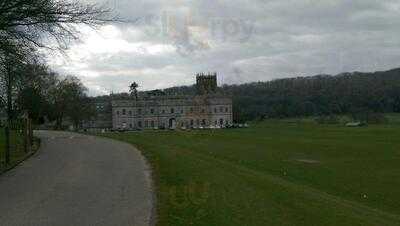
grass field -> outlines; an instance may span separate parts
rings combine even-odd
[[[106,136],[132,143],[140,149],[152,164],[157,191],[158,226],[168,225],[241,226],[274,225],[400,225],[400,125],[371,126],[363,128],[348,128],[337,125],[319,125],[309,122],[296,122],[268,121],[254,125],[249,129],[231,130],[179,132],[154,132],[107,134]]]

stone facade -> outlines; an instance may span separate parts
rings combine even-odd
[[[208,94],[212,94],[217,92],[217,74],[215,73],[213,74],[207,74],[209,75],[201,74],[197,74],[196,79],[196,88],[197,94],[202,95]]]
[[[113,129],[133,129],[174,128],[193,128],[217,126],[221,127],[232,124],[232,99],[221,96],[211,96],[181,96],[167,97],[151,97],[138,100],[125,100],[119,101],[117,100],[112,102],[113,114]]]
[[[120,129],[129,130],[133,129],[176,128],[194,128],[223,127],[232,124],[232,98],[217,93],[217,83],[216,74],[210,75],[197,75],[197,90],[198,94],[193,96],[150,96],[137,99],[133,98],[129,100],[112,100],[112,121],[113,129]]]

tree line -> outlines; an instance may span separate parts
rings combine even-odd
[[[77,39],[79,33],[76,27],[80,24],[95,27],[111,21],[117,20],[107,8],[96,4],[82,3],[66,0],[1,0],[0,5],[0,111],[5,111],[8,123],[23,116],[28,117],[39,123],[47,119],[55,122],[56,128],[61,128],[64,118],[68,116],[74,124],[78,124],[92,111],[86,107],[89,100],[86,94],[86,89],[78,78],[73,76],[59,75],[48,68],[39,50],[46,49],[63,52],[72,40]],[[52,45],[48,43],[57,43]]]
[[[51,70],[43,64],[18,64],[13,79],[11,90],[12,94],[10,112],[10,120],[18,119],[23,117],[27,117],[32,120],[36,124],[42,124],[46,122],[54,122],[54,129],[61,129],[63,125],[63,120],[66,118],[70,119],[74,126],[79,126],[85,120],[95,113],[90,104],[90,99],[87,95],[87,89],[77,77],[68,75],[68,76],[61,75]]]
[[[234,111],[234,119],[238,122],[268,118],[280,118],[314,116],[327,116],[347,114],[356,120],[364,120],[364,118],[383,113],[400,112],[400,68],[387,71],[368,73],[355,72],[351,73],[343,73],[335,76],[329,75],[321,75],[306,77],[300,77],[280,79],[266,82],[259,82],[237,85],[224,85],[219,88],[219,92],[233,97]],[[185,86],[183,87],[175,87],[163,90],[166,94],[191,95],[195,94],[195,86]]]

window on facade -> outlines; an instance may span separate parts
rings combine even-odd
[[[126,109],[123,109],[122,111],[122,115],[126,115]]]
[[[130,122],[129,126],[131,129],[133,127],[131,123]]]
[[[139,115],[142,114],[142,109],[139,109],[137,110]]]
[[[192,118],[190,121],[190,125],[193,126],[194,124],[194,120]]]
[[[138,127],[141,128],[142,126],[142,122],[140,120],[138,123]]]
[[[205,113],[205,109],[202,109],[201,112],[204,113]]]
[[[155,125],[154,121],[151,121],[151,127],[154,128],[155,126]]]
[[[219,124],[222,125],[223,125],[224,121],[223,119],[220,119]]]
[[[130,109],[129,113],[130,117],[132,115],[132,111]]]
[[[220,111],[222,114],[223,110],[223,107],[220,107]]]
[[[148,122],[149,121],[145,120],[144,127],[147,128],[148,126]]]
[[[165,114],[165,109],[163,109],[162,112],[162,114]]]
[[[202,121],[202,125],[205,126],[206,124],[206,120],[204,118]]]
[[[225,109],[225,112],[228,112],[229,110],[227,106]]]
[[[200,120],[198,118],[196,121],[196,125],[199,126],[200,124]]]
[[[172,115],[175,111],[174,108],[171,108],[170,111]]]
[[[214,108],[214,113],[217,113],[217,108]]]
[[[216,119],[214,123],[216,127],[218,124],[217,120]]]
[[[121,113],[118,111],[115,113],[118,115]]]
[[[182,110],[181,108],[181,114],[185,113],[184,112],[183,108]]]
[[[193,113],[194,110],[192,106],[190,109],[191,114],[192,113]]]
[[[154,109],[151,109],[150,112],[152,114],[154,114]]]

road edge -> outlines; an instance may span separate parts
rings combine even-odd
[[[149,226],[156,226],[158,218],[157,209],[157,199],[156,184],[154,180],[153,179],[155,175],[154,174],[154,170],[151,163],[150,162],[145,156],[142,151],[133,144],[123,141],[99,135],[94,134],[76,133],[81,135],[90,137],[94,137],[102,139],[110,140],[114,142],[121,143],[131,146],[134,150],[138,151],[141,157],[145,167],[145,171],[144,174],[149,183],[151,195],[151,203],[152,207],[151,209],[149,222]],[[77,132],[73,132],[71,133],[75,133]]]
[[[35,148],[31,151],[26,154],[23,158],[18,161],[14,163],[10,166],[6,167],[2,170],[0,170],[0,176],[1,176],[6,173],[16,168],[22,164],[27,160],[37,153],[38,153],[41,147],[41,139],[37,137],[34,137]]]

